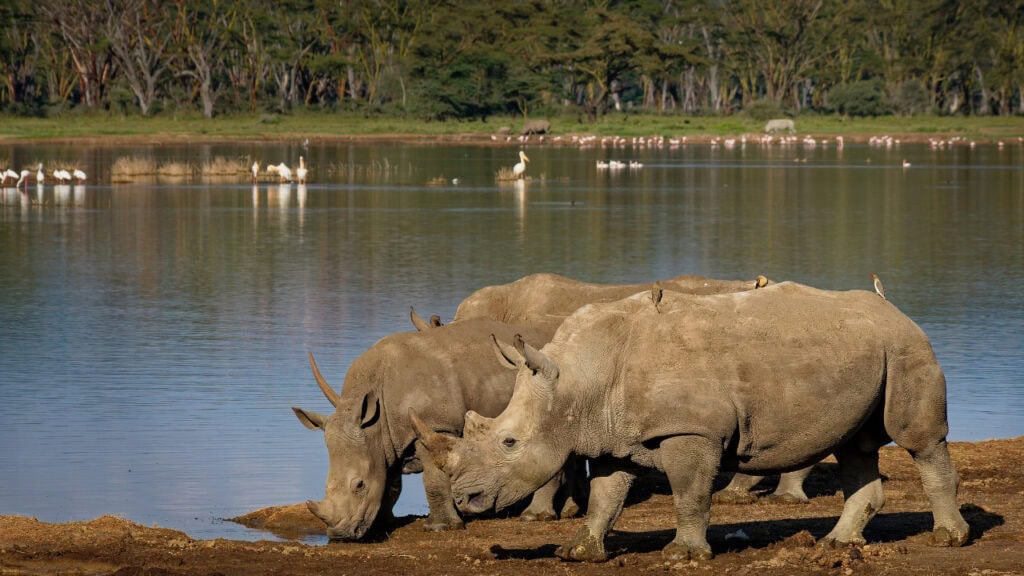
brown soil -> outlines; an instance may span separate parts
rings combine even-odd
[[[666,563],[659,551],[674,536],[671,498],[664,483],[653,476],[639,483],[607,543],[612,559],[602,564],[563,563],[553,556],[556,546],[569,540],[581,523],[578,519],[528,524],[511,517],[470,521],[465,532],[425,533],[422,518],[402,517],[390,535],[375,542],[310,545],[285,541],[194,540],[180,531],[142,526],[110,515],[87,522],[51,524],[19,516],[0,516],[0,574],[98,574],[175,576],[189,574],[255,575],[370,574],[621,574],[644,573],[770,575],[812,574],[913,574],[993,576],[1024,573],[1024,436],[1013,439],[951,444],[951,451],[961,476],[960,499],[963,514],[972,527],[972,540],[963,548],[933,548],[926,544],[932,520],[914,463],[902,449],[883,448],[881,464],[888,504],[865,530],[869,545],[836,550],[814,548],[814,540],[829,532],[841,509],[842,497],[836,493],[836,466],[829,461],[819,465],[808,481],[809,504],[774,504],[762,500],[754,505],[713,505],[709,538],[716,556],[710,561]],[[259,510],[234,520],[283,535],[320,532],[322,528],[301,504]],[[730,536],[741,530],[749,539]]]

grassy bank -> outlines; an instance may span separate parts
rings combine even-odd
[[[205,138],[242,138],[263,139],[292,138],[298,135],[313,138],[411,136],[447,138],[461,136],[485,138],[506,126],[516,133],[524,121],[520,118],[497,117],[482,121],[427,122],[418,120],[336,113],[303,112],[283,115],[257,114],[223,116],[210,120],[197,116],[160,116],[149,118],[108,114],[85,114],[48,118],[0,117],[0,140],[36,140],[94,138],[137,138],[167,140]],[[939,117],[935,116],[854,118],[810,115],[795,118],[798,133],[823,136],[842,135],[853,138],[884,134],[923,138],[931,136],[961,136],[982,141],[1024,136],[1024,117]],[[552,134],[582,134],[634,136],[650,135],[702,137],[727,136],[761,132],[765,123],[743,115],[721,116],[640,115],[620,113],[606,116],[594,124],[574,116],[552,117]]]

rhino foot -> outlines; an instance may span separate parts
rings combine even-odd
[[[771,503],[784,504],[805,504],[809,503],[809,498],[805,495],[786,493],[780,494],[772,494],[767,497],[767,501]]]
[[[520,519],[525,522],[535,522],[533,521],[542,522],[558,520],[556,516],[553,512],[549,511],[533,512],[528,510],[521,513]]]
[[[573,518],[581,514],[581,509],[574,499],[571,498],[566,500],[565,504],[563,505],[560,516],[562,519]]]
[[[672,541],[666,547],[662,549],[662,556],[668,561],[672,562],[694,560],[707,560],[712,559],[713,555],[709,545],[697,546],[692,546],[688,544]]]
[[[723,489],[713,494],[712,499],[713,503],[722,504],[750,504],[757,501],[757,496],[751,492],[736,490],[729,490]]]
[[[569,561],[590,562],[603,562],[608,560],[608,556],[605,550],[602,540],[592,534],[587,526],[583,526],[577,533],[574,539],[570,544],[558,547],[555,552],[556,556],[563,560]]]
[[[825,536],[816,543],[816,547],[821,548],[838,549],[850,547],[852,545],[862,545],[866,544],[866,540],[862,537],[860,537],[847,541],[840,540],[831,536]]]
[[[465,530],[465,525],[462,520],[448,521],[438,521],[428,518],[424,526],[424,530],[434,532],[452,530]]]
[[[928,541],[929,545],[939,547],[960,547],[968,540],[969,534],[969,529],[964,531],[952,530],[946,527],[937,527],[931,534]]]

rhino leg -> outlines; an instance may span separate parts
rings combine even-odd
[[[523,512],[520,517],[522,521],[551,521],[557,519],[554,509],[554,499],[564,479],[564,471],[558,474],[534,493],[529,506]]]
[[[761,476],[752,476],[740,473],[736,473],[733,477],[728,485],[720,491],[714,493],[712,497],[714,503],[737,504],[747,504],[755,502],[758,498],[750,491],[764,478]]]
[[[593,466],[593,476],[590,482],[590,492],[587,517],[571,543],[560,547],[555,552],[558,557],[566,560],[588,562],[602,562],[608,559],[604,544],[604,539],[608,531],[620,515],[628,492],[636,476],[631,473],[600,462],[595,462]]]
[[[803,488],[803,484],[813,469],[813,465],[802,469],[786,473],[781,475],[776,490],[768,497],[773,501],[791,504],[800,503],[808,503],[809,499]]]
[[[706,536],[710,515],[712,485],[721,459],[722,444],[700,436],[676,436],[662,441],[659,447],[660,459],[671,486],[677,521],[676,536],[661,552],[668,561],[711,559],[712,552]]]
[[[559,515],[561,519],[571,518],[581,515],[583,511],[580,505],[587,499],[588,487],[586,472],[586,458],[580,457],[573,457],[568,460],[564,472],[564,480],[559,495],[564,501]]]
[[[858,444],[856,437],[835,453],[839,466],[840,481],[845,500],[843,511],[835,527],[818,544],[822,545],[836,547],[853,543],[864,544],[863,529],[883,506],[885,501],[878,465],[878,449],[864,451]]]
[[[392,523],[394,519],[393,508],[399,499],[402,487],[402,477],[401,468],[389,470],[387,474],[387,484],[381,506],[374,524],[382,526],[386,526]]]
[[[423,481],[429,510],[429,514],[424,527],[427,531],[435,531],[465,529],[465,525],[454,506],[449,477],[436,466],[421,442],[417,441],[415,445],[417,456],[423,466]]]
[[[969,526],[960,513],[955,499],[959,482],[957,473],[950,459],[946,442],[941,441],[928,450],[912,452],[912,455],[922,477],[922,484],[931,504],[934,520],[934,525],[930,543],[935,546],[962,546],[969,538]]]

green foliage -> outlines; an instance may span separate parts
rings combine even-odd
[[[838,86],[832,89],[829,94],[829,102],[833,110],[845,115],[857,117],[871,117],[883,115],[889,113],[884,87],[879,80],[864,80]]]
[[[744,112],[752,119],[757,121],[762,122],[775,118],[780,118],[785,116],[781,106],[778,103],[763,99],[755,102],[744,108]]]
[[[917,79],[908,79],[901,84],[897,90],[893,98],[893,108],[896,113],[906,115],[910,115],[923,114],[929,111],[930,105],[929,93],[923,82]]]

